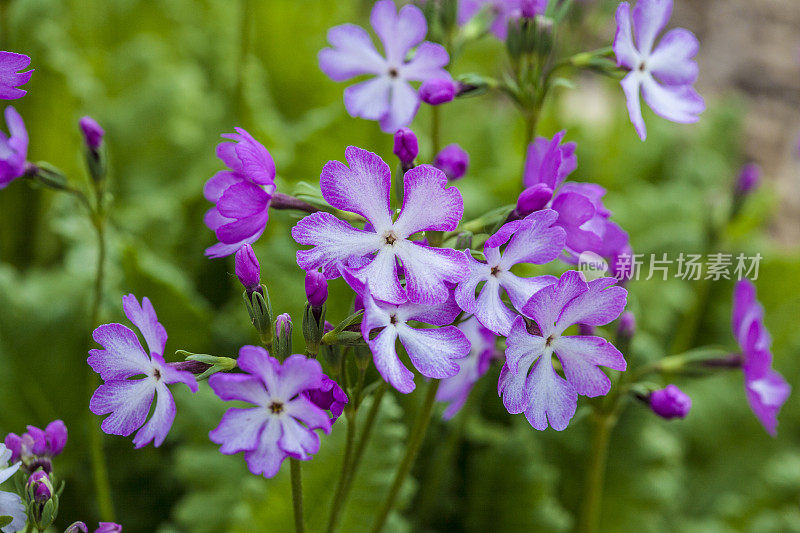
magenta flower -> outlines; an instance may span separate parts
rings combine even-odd
[[[431,78],[422,83],[419,89],[419,95],[422,101],[433,106],[449,102],[455,98],[458,88],[457,84],[449,77],[445,78]]]
[[[103,128],[90,116],[84,116],[79,121],[79,126],[83,135],[86,144],[90,150],[98,150],[102,142],[105,132]]]
[[[530,327],[522,316],[516,318],[507,339],[506,359],[497,388],[509,413],[523,413],[534,428],[543,430],[550,426],[559,431],[566,428],[576,409],[578,395],[593,397],[607,394],[612,383],[599,366],[622,371],[626,369],[626,363],[621,353],[610,343],[601,337],[589,336],[564,336],[564,331],[572,325],[580,323],[594,326],[605,325],[618,317],[626,305],[627,290],[613,285],[618,281],[613,278],[600,278],[587,283],[578,271],[566,271],[557,282],[535,293],[522,310],[524,315],[534,320]],[[565,379],[558,374],[551,363],[553,354],[557,357],[562,367]]]
[[[529,146],[523,179],[526,189],[520,196],[517,206],[517,215],[524,216],[539,209],[548,208],[558,212],[558,218],[554,225],[564,228],[566,235],[565,248],[569,255],[564,258],[574,263],[581,252],[591,251],[616,264],[616,256],[629,249],[627,233],[610,220],[611,213],[601,201],[606,190],[598,185],[589,183],[565,182],[570,173],[577,168],[576,145],[572,142],[560,144],[566,132],[562,131],[549,140],[540,136]]]
[[[94,371],[98,373],[105,382],[94,393],[90,402],[90,410],[97,415],[111,414],[100,425],[105,433],[115,435],[128,436],[138,429],[133,441],[137,449],[151,442],[157,447],[162,444],[172,425],[177,410],[168,385],[184,382],[194,393],[198,390],[197,382],[190,372],[178,370],[167,364],[163,357],[167,336],[165,328],[158,321],[154,308],[147,297],[143,298],[141,306],[133,293],[123,297],[123,309],[127,317],[140,331],[148,347],[149,355],[145,352],[135,333],[126,326],[119,324],[104,324],[94,330],[92,338],[104,348],[90,350],[90,356],[87,361]],[[156,400],[155,408],[149,420],[145,423],[155,396]],[[128,379],[141,375],[142,379]]]
[[[205,183],[204,192],[205,198],[216,205],[206,213],[204,220],[206,225],[214,231],[220,242],[208,248],[205,253],[212,258],[224,257],[234,253],[244,244],[252,244],[261,236],[267,224],[269,204],[276,189],[274,181],[276,172],[274,163],[269,152],[246,131],[241,128],[236,128],[237,134],[225,134],[221,136],[235,142],[222,142],[217,147],[217,156],[231,169],[217,173]]]
[[[777,415],[791,393],[791,387],[781,375],[772,368],[771,338],[763,322],[763,308],[756,298],[756,287],[748,280],[737,281],[734,292],[732,318],[732,329],[742,351],[743,357],[743,370],[746,395],[751,408],[758,419],[767,431],[774,437],[777,433]]]
[[[371,351],[376,368],[384,379],[401,393],[410,393],[415,389],[414,374],[405,367],[398,357],[395,344],[398,338],[405,349],[413,366],[425,377],[441,379],[452,377],[458,373],[459,368],[457,360],[468,356],[470,343],[463,332],[451,324],[460,311],[451,294],[445,302],[433,305],[407,302],[399,305],[391,304],[377,300],[369,285],[364,285],[347,270],[343,270],[344,278],[363,300],[364,312],[360,330]],[[410,327],[409,320],[440,327],[436,329],[421,329]],[[370,335],[375,329],[380,329],[376,336]]]
[[[23,119],[11,105],[5,108],[5,117],[10,136],[7,136],[0,130],[0,189],[4,188],[15,179],[24,175],[26,170],[26,163],[29,138]]]
[[[210,440],[221,445],[219,452],[230,455],[242,452],[251,472],[269,478],[275,476],[286,456],[308,461],[319,449],[320,441],[315,429],[321,429],[327,433],[331,431],[331,420],[324,410],[313,403],[302,391],[322,387],[323,372],[319,362],[298,354],[289,356],[282,364],[261,347],[245,346],[239,350],[238,367],[246,373],[220,373],[212,375],[208,384],[223,401],[237,400],[250,403],[256,407],[228,409],[218,427],[209,433]]]
[[[347,148],[345,154],[349,167],[337,161],[329,161],[323,169],[320,180],[323,197],[333,207],[363,216],[369,223],[366,229],[358,229],[326,212],[313,213],[300,221],[292,230],[292,236],[299,244],[314,246],[310,249],[297,251],[297,264],[306,271],[320,269],[328,280],[339,277],[341,265],[349,267],[353,275],[364,283],[368,281],[376,299],[396,304],[408,301],[423,304],[435,304],[447,300],[449,293],[446,283],[457,283],[467,275],[466,259],[461,252],[450,249],[433,248],[409,239],[413,235],[425,230],[451,231],[456,228],[463,214],[463,200],[457,188],[448,186],[445,174],[430,165],[417,166],[404,174],[404,205],[394,221],[390,204],[391,172],[389,167],[378,155],[352,146]],[[398,260],[402,262],[405,273],[405,288],[398,277]]]
[[[431,78],[449,78],[450,74],[443,68],[449,63],[449,55],[441,45],[423,41],[427,32],[427,24],[421,9],[412,5],[403,6],[398,12],[392,0],[381,0],[376,2],[371,14],[371,24],[382,43],[386,54],[385,58],[376,50],[368,33],[361,27],[351,24],[345,24],[331,28],[328,33],[328,40],[332,47],[323,49],[319,54],[320,69],[334,81],[345,81],[357,76],[370,75],[375,77],[346,88],[344,95],[345,106],[350,116],[379,121],[381,129],[388,134],[411,124],[420,104],[420,100],[416,90],[410,85],[409,81],[424,81]],[[411,49],[419,45],[410,60],[406,60]]]
[[[328,295],[328,286],[326,277],[321,273],[315,270],[306,272],[304,283],[305,291],[308,303],[313,307],[320,307],[327,301]]]
[[[469,164],[469,154],[457,144],[453,143],[443,148],[434,158],[433,165],[437,168],[443,171],[449,180],[456,180],[461,178],[466,174]]]
[[[471,346],[468,356],[455,362],[459,367],[458,373],[452,377],[443,379],[440,384],[436,397],[436,401],[449,403],[443,414],[444,419],[450,419],[458,413],[466,401],[474,385],[489,369],[492,359],[496,357],[495,342],[496,337],[493,332],[482,326],[475,317],[471,317],[457,326],[465,335]]]
[[[33,69],[23,72],[17,72],[26,68],[30,65],[31,60],[29,56],[22,54],[4,51],[0,51],[0,99],[16,99],[25,95],[28,91],[17,88],[27,83],[30,79],[34,71]]]
[[[759,165],[754,163],[750,163],[743,166],[739,174],[736,185],[736,193],[742,195],[750,194],[756,189],[757,189],[761,181],[761,169]]]
[[[407,128],[400,128],[394,135],[394,141],[393,152],[398,158],[403,165],[411,165],[417,156],[419,151],[417,138],[413,131]]]
[[[458,25],[464,25],[483,8],[490,9],[492,16],[492,24],[489,30],[500,40],[504,42],[507,36],[509,22],[523,16],[531,16],[544,13],[547,7],[548,0],[459,0],[458,13]]]
[[[61,454],[66,444],[68,435],[66,426],[62,420],[55,420],[47,425],[44,431],[32,425],[27,426],[28,431],[20,436],[10,432],[6,437],[4,442],[6,446],[12,453],[11,462],[30,457],[42,457],[51,458]]]
[[[654,50],[655,39],[666,25],[671,15],[673,4],[672,0],[639,0],[633,10],[632,17],[629,2],[621,2],[616,13],[617,28],[613,46],[618,65],[631,71],[621,82],[627,101],[630,118],[642,140],[646,139],[646,130],[641,111],[639,96],[640,90],[646,102],[656,114],[670,121],[681,123],[695,123],[705,108],[704,100],[692,87],[698,76],[698,67],[694,59],[699,47],[696,37],[688,30],[681,28],[673,29],[666,33]]]
[[[691,408],[692,402],[690,397],[673,384],[669,384],[663,389],[656,390],[650,393],[649,400],[651,409],[659,416],[666,419],[681,418],[685,418],[688,414]]]
[[[552,276],[541,276],[530,278],[522,278],[512,273],[510,268],[519,263],[545,264],[559,257],[564,247],[565,235],[564,229],[553,226],[558,215],[552,210],[543,210],[531,214],[524,219],[506,223],[484,243],[485,262],[474,259],[469,250],[463,251],[470,264],[469,277],[458,285],[454,296],[459,306],[467,313],[473,313],[483,326],[500,335],[507,335],[517,315],[504,304],[501,297],[501,289],[505,290],[512,304],[516,309],[521,310],[534,293],[557,280]],[[476,299],[475,293],[480,283],[484,283]],[[506,245],[501,253],[500,248]]]
[[[334,380],[323,374],[320,387],[306,390],[303,394],[316,406],[331,413],[331,423],[335,422],[343,412],[345,406],[349,401],[348,397],[342,388]]]
[[[123,530],[122,526],[116,523],[110,522],[99,522],[99,526],[94,533],[121,533]]]

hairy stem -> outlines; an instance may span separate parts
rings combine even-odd
[[[294,458],[290,458],[291,481],[292,489],[292,498],[294,513],[295,529],[297,533],[303,533],[305,529],[303,515],[303,502],[302,485],[301,464],[299,460]]]
[[[427,392],[422,405],[419,409],[407,445],[405,455],[397,470],[392,486],[372,529],[373,533],[378,533],[383,529],[389,514],[393,508],[401,488],[413,465],[428,428],[436,394],[440,383],[439,379],[434,379],[429,383]]]

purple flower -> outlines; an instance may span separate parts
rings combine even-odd
[[[524,219],[507,223],[484,243],[485,262],[474,259],[469,250],[463,251],[470,264],[469,277],[457,286],[455,297],[459,306],[467,313],[474,313],[482,325],[500,335],[507,335],[517,315],[505,306],[501,298],[501,289],[505,290],[512,304],[516,309],[521,310],[534,293],[557,280],[552,276],[542,276],[530,278],[522,278],[512,273],[510,268],[519,263],[545,264],[557,258],[563,250],[565,239],[564,229],[552,226],[558,216],[553,210],[544,210],[533,213]],[[475,292],[480,283],[484,283],[476,299]],[[504,245],[504,249],[501,254],[500,248]]]
[[[761,180],[761,167],[753,162],[742,167],[736,185],[736,192],[743,195],[750,193],[757,188]]]
[[[782,406],[787,401],[792,388],[781,375],[772,368],[771,338],[763,322],[763,308],[756,298],[756,287],[748,280],[737,281],[734,292],[732,318],[732,329],[744,356],[743,369],[746,395],[752,410],[767,432],[774,436],[777,434],[777,416]]]
[[[404,347],[413,366],[425,377],[441,379],[452,377],[458,373],[459,368],[457,360],[468,356],[470,344],[463,332],[451,324],[460,311],[450,292],[447,301],[433,305],[407,302],[399,305],[378,301],[370,290],[371,285],[364,285],[347,270],[343,270],[344,278],[362,298],[365,308],[360,330],[371,351],[376,368],[384,379],[401,393],[410,393],[415,389],[414,374],[403,365],[396,352],[396,342],[398,338]],[[408,325],[409,320],[442,327],[435,329],[417,329]],[[381,328],[376,336],[371,336],[372,331]]]
[[[9,533],[20,531],[25,528],[27,518],[26,513],[26,507],[19,495],[12,492],[0,491],[0,516],[8,516],[12,517],[12,522],[1,528],[3,533]],[[10,466],[7,465],[13,453],[4,444],[0,444],[0,485],[8,480],[17,472],[22,463],[16,462]]]
[[[236,128],[237,134],[225,134],[221,136],[235,142],[222,142],[217,147],[217,155],[231,170],[217,172],[204,186],[204,194],[207,200],[217,204],[206,213],[204,220],[206,225],[214,231],[220,242],[206,249],[206,255],[215,258],[222,257],[235,253],[243,244],[251,244],[259,238],[266,227],[269,205],[276,188],[274,181],[276,172],[274,163],[269,152],[244,129]]]
[[[20,436],[10,432],[5,439],[5,444],[12,453],[11,461],[15,461],[30,456],[35,456],[52,458],[60,454],[63,450],[67,441],[67,428],[63,421],[55,420],[47,425],[44,431],[32,425],[27,426],[27,432]]]
[[[403,165],[411,164],[417,156],[419,151],[417,138],[413,131],[407,128],[401,128],[394,134],[394,143],[393,152]]]
[[[95,533],[121,533],[123,529],[121,525],[111,522],[99,522],[99,527],[95,531]]]
[[[17,88],[27,83],[30,79],[34,71],[33,69],[23,72],[17,72],[26,68],[30,65],[31,60],[29,56],[22,54],[4,51],[0,51],[0,99],[16,99],[25,95],[28,91]]]
[[[89,149],[94,151],[98,150],[102,142],[104,134],[104,129],[92,118],[88,116],[84,116],[79,120],[79,125],[84,137],[85,142]]]
[[[572,142],[560,144],[566,132],[562,131],[549,140],[540,136],[529,146],[522,183],[528,188],[518,198],[517,215],[522,216],[539,209],[548,208],[558,212],[558,218],[554,225],[561,226],[566,232],[566,246],[569,261],[574,263],[580,253],[590,251],[615,262],[617,255],[629,249],[627,234],[610,220],[611,213],[601,201],[606,190],[595,184],[588,183],[564,182],[569,174],[577,168],[576,145]]]
[[[321,409],[330,411],[331,415],[331,422],[335,422],[343,412],[344,407],[349,401],[347,396],[343,389],[334,380],[323,374],[320,387],[313,389],[306,390],[303,394],[315,405]]]
[[[5,117],[10,136],[7,136],[0,130],[0,189],[4,188],[15,179],[25,174],[28,145],[29,141],[28,134],[21,116],[11,105],[5,108]]]
[[[457,90],[457,84],[449,77],[445,78],[431,78],[422,83],[419,90],[419,95],[422,101],[430,105],[438,105],[452,101],[455,97]]]
[[[209,385],[223,401],[240,400],[256,406],[248,408],[231,408],[224,415],[218,427],[209,433],[210,440],[221,445],[220,452],[229,455],[242,452],[251,472],[269,478],[275,476],[286,456],[308,461],[319,449],[320,441],[315,429],[321,429],[329,434],[332,422],[325,412],[301,393],[306,390],[321,388],[323,373],[319,362],[298,354],[291,355],[282,364],[261,347],[245,346],[239,350],[238,367],[245,372],[236,374],[220,373],[210,376]]]
[[[328,33],[328,40],[332,47],[323,49],[319,54],[320,69],[334,81],[345,81],[360,75],[371,75],[375,77],[346,88],[344,95],[345,107],[351,116],[380,121],[381,129],[389,134],[410,124],[419,108],[419,96],[408,81],[424,81],[431,78],[449,78],[449,73],[443,68],[449,63],[449,56],[443,46],[423,40],[427,32],[427,26],[423,13],[417,6],[405,5],[398,12],[392,0],[379,0],[371,12],[371,24],[383,44],[387,57],[382,57],[375,48],[369,35],[363,28],[352,24],[345,24],[331,28]],[[419,44],[411,60],[406,61],[409,51]]]
[[[138,429],[133,441],[137,449],[151,442],[157,447],[162,444],[172,425],[176,412],[175,402],[167,385],[184,382],[194,393],[198,390],[197,382],[190,372],[180,371],[166,364],[163,356],[167,338],[166,329],[159,323],[153,306],[147,297],[143,298],[141,306],[133,293],[123,297],[123,309],[127,317],[140,331],[148,347],[149,355],[145,352],[135,333],[126,326],[119,324],[104,324],[94,330],[92,338],[104,348],[90,350],[90,356],[87,361],[94,371],[105,381],[94,393],[90,402],[90,410],[97,415],[111,414],[100,424],[104,432],[115,435],[128,436]],[[155,396],[156,400],[154,411],[149,420],[145,423]],[[128,379],[141,374],[142,379]]]
[[[459,179],[465,175],[469,164],[469,155],[457,144],[450,144],[441,150],[434,158],[433,165],[443,171],[449,180],[454,180]]]
[[[308,303],[313,307],[321,307],[326,301],[328,297],[328,289],[326,277],[321,272],[314,270],[306,272],[305,281],[305,290]]]
[[[673,384],[669,384],[666,388],[654,391],[650,394],[649,398],[651,410],[664,419],[684,418],[688,415],[692,404],[691,398]]]
[[[601,337],[589,336],[564,336],[564,331],[573,324],[604,325],[616,319],[625,307],[627,291],[615,285],[615,278],[599,278],[587,283],[578,271],[567,271],[556,283],[548,286],[534,294],[522,310],[524,315],[533,319],[534,323],[529,326],[523,317],[517,317],[507,338],[506,363],[501,372],[498,388],[506,408],[512,414],[523,413],[534,428],[543,430],[550,426],[559,431],[566,428],[576,409],[578,395],[593,397],[607,394],[612,383],[599,366],[622,371],[626,369],[626,363],[621,353],[610,343]],[[551,363],[553,354],[559,359],[565,378],[558,374]]]
[[[474,385],[488,370],[492,360],[496,355],[494,333],[482,326],[476,318],[472,317],[457,326],[465,335],[471,346],[468,356],[455,362],[460,367],[456,375],[442,380],[436,396],[437,401],[449,403],[443,414],[444,419],[449,419],[459,412],[466,401]]]
[[[260,265],[253,249],[251,245],[246,243],[239,248],[235,254],[235,273],[238,278],[249,294],[254,290],[258,289],[260,282]]]
[[[655,39],[666,25],[670,17],[673,5],[672,0],[639,0],[633,10],[632,17],[629,2],[621,2],[616,13],[617,28],[613,46],[618,65],[630,71],[621,82],[626,98],[630,118],[642,140],[646,139],[646,130],[641,111],[639,96],[640,88],[646,102],[656,114],[668,120],[680,123],[695,123],[705,108],[704,100],[692,87],[698,76],[698,65],[693,59],[698,52],[699,44],[695,36],[688,30],[681,28],[673,29],[666,33],[654,50]],[[635,31],[635,45],[632,27]]]
[[[529,17],[544,13],[547,7],[548,0],[460,0],[458,11],[458,25],[464,25],[484,7],[490,10],[492,14],[492,24],[490,30],[499,40],[503,41],[507,38],[508,25],[510,21],[524,16]]]
[[[345,154],[350,168],[337,161],[329,161],[323,169],[320,181],[323,197],[332,207],[361,215],[370,222],[364,230],[358,229],[326,212],[313,213],[300,221],[292,230],[292,235],[299,244],[313,246],[313,249],[297,251],[297,264],[306,271],[320,268],[327,279],[339,277],[341,264],[350,267],[353,275],[363,282],[368,281],[376,299],[397,304],[409,301],[424,304],[433,304],[445,301],[449,294],[446,282],[457,283],[465,277],[467,272],[466,260],[462,253],[454,250],[433,248],[409,239],[411,235],[427,230],[452,231],[457,227],[463,213],[463,202],[460,192],[454,187],[447,187],[447,178],[440,170],[428,165],[417,166],[404,174],[404,205],[394,221],[390,204],[391,170],[378,155],[356,147],[347,147]],[[403,263],[406,286],[401,285],[397,272],[399,259]]]

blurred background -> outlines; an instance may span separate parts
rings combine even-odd
[[[177,349],[232,356],[241,345],[257,342],[244,309],[232,259],[208,260],[202,253],[215,239],[203,223],[203,183],[223,166],[213,152],[220,134],[244,126],[272,152],[284,192],[301,179],[315,183],[326,160],[341,159],[347,144],[368,148],[391,162],[392,139],[374,123],[348,117],[341,102],[344,85],[330,81],[316,67],[328,27],[348,21],[366,25],[372,2],[308,0],[0,0],[0,48],[30,55],[35,72],[23,99],[11,102],[24,116],[30,135],[30,160],[47,160],[65,171],[74,185],[85,185],[78,118],[90,114],[105,128],[114,198],[103,322],[122,321],[121,296],[128,293],[150,297],[168,333],[167,361]],[[622,92],[616,81],[589,74],[574,77],[575,87],[557,89],[538,131],[548,137],[563,128],[577,144],[578,168],[572,179],[599,183],[608,189],[605,201],[639,253],[700,253],[707,219],[726,211],[739,167],[752,160],[763,166],[765,183],[722,237],[721,252],[763,255],[756,283],[774,341],[775,366],[796,387],[800,361],[800,159],[800,13],[794,0],[679,0],[670,25],[690,28],[701,40],[699,90],[709,106],[697,125],[681,126],[664,121],[645,109],[649,140],[642,144],[629,123]],[[777,439],[766,434],[747,407],[740,373],[734,371],[706,379],[676,382],[694,398],[688,419],[666,423],[639,405],[628,405],[612,438],[603,514],[604,531],[800,531],[800,407],[793,396],[783,410]],[[0,193],[0,435],[62,418],[71,437],[55,468],[68,481],[57,525],[62,529],[74,520],[97,521],[87,447],[89,306],[96,251],[93,230],[76,200],[16,182]],[[403,498],[407,513],[393,515],[392,531],[570,531],[576,523],[589,438],[583,405],[566,432],[537,432],[520,416],[510,417],[494,394],[497,367],[477,385],[472,411],[448,423],[435,421]],[[134,451],[131,438],[105,436],[117,514],[126,531],[288,531],[292,524],[287,468],[273,481],[251,475],[240,456],[222,456],[207,436],[225,409],[203,386],[196,396],[176,387],[177,420],[164,446]],[[468,218],[514,200],[520,189],[523,129],[515,108],[499,94],[457,101],[442,108],[444,143],[459,142],[471,155],[470,171],[460,183]],[[343,520],[343,531],[365,530],[390,483],[418,397],[385,397],[381,418]],[[632,281],[630,305],[639,325],[630,356],[644,362],[666,355],[698,291],[690,281]],[[289,230],[297,218],[275,211],[256,249],[276,312],[289,312],[299,324],[305,299]],[[615,1],[579,1],[557,44],[562,55],[609,45],[613,37]],[[344,439],[344,423],[337,423],[318,456],[304,468],[309,528],[315,532],[326,517]],[[709,302],[690,343],[734,346],[729,324],[733,281],[713,282]],[[452,72],[499,75],[507,66],[501,43],[486,37],[455,60]],[[332,285],[329,320],[345,318],[350,299],[340,279]],[[423,108],[412,126],[420,137],[422,159],[430,159],[429,109]]]

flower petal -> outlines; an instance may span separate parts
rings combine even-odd
[[[645,76],[642,85],[642,93],[646,102],[656,114],[670,121],[681,123],[693,123],[699,121],[699,116],[705,109],[705,103],[703,98],[690,86],[665,87],[658,84],[652,76]]]
[[[353,24],[344,24],[330,28],[327,35],[328,42],[334,47],[321,50],[318,57],[320,69],[334,81],[344,81],[363,74],[380,74],[386,70],[385,60],[376,50],[370,37],[366,30]]]
[[[260,434],[257,448],[249,451],[245,452],[244,456],[250,470],[254,475],[263,475],[268,478],[274,477],[278,472],[283,461],[288,455],[277,445],[282,433],[282,426],[277,418],[269,417]]]
[[[566,238],[564,229],[553,225],[559,215],[554,211],[548,209],[532,213],[523,219],[502,254],[502,258],[499,265],[504,271],[519,263],[545,264],[556,259],[563,250]]]
[[[447,326],[436,329],[418,329],[412,328],[405,324],[397,324],[397,332],[401,342],[405,348],[412,363],[417,370],[426,377],[439,379],[451,377],[458,373],[459,367],[455,360],[463,358],[469,354],[470,344],[465,335],[457,328],[453,326]]]
[[[301,395],[292,400],[285,405],[286,413],[303,423],[310,430],[321,429],[328,435],[331,430],[331,419],[325,411],[305,396]],[[348,400],[345,394],[345,402]],[[341,391],[342,395],[345,392]]]
[[[681,28],[671,30],[664,35],[659,44],[647,60],[647,68],[658,80],[668,85],[686,85],[694,83],[698,77],[699,67],[693,59],[699,50],[699,42],[691,31]]]
[[[90,401],[90,410],[97,415],[111,414],[101,424],[102,430],[108,434],[128,436],[143,425],[151,406],[156,387],[155,380],[147,378],[138,380],[112,380],[100,385],[93,395]]]
[[[564,273],[557,282],[542,289],[534,294],[522,309],[523,314],[535,320],[543,336],[548,336],[553,332],[555,323],[568,303],[579,295],[588,291],[588,287],[582,276],[578,271],[571,270]]]
[[[94,349],[89,351],[90,356],[87,361],[94,371],[98,373],[104,381],[110,380],[123,379],[137,375],[148,373],[152,366],[138,339],[132,330],[121,324],[104,324],[94,330],[93,335],[94,340],[103,346],[104,350]]]
[[[445,48],[441,44],[425,41],[420,44],[416,51],[412,60],[402,67],[401,74],[405,80],[422,81],[434,78],[444,78],[451,79],[450,75],[444,68],[449,62],[449,56]]]
[[[620,82],[626,97],[626,101],[630,119],[634,126],[637,133],[643,141],[646,139],[646,128],[642,114],[640,100],[640,87],[642,83],[642,75],[637,71],[631,71]]]
[[[244,182],[244,178],[231,171],[221,171],[217,173],[205,183],[203,191],[204,197],[211,202],[217,202],[226,190],[233,185]]]
[[[400,320],[404,322],[410,320],[417,321],[432,325],[443,326],[451,324],[461,311],[452,292],[446,301],[438,304],[430,305],[410,303],[405,303],[399,307],[397,315]]]
[[[588,289],[575,297],[565,305],[556,323],[556,328],[560,332],[573,324],[581,323],[587,325],[598,326],[607,324],[618,317],[624,309],[627,301],[627,292],[623,287],[613,286],[618,282],[616,278],[605,277],[593,280],[585,285]]]
[[[351,274],[363,284],[369,284],[369,289],[375,298],[382,301],[395,304],[404,303],[408,298],[406,291],[400,283],[397,272],[397,261],[394,249],[390,247],[382,247],[376,256],[367,264],[357,269],[350,270]]]
[[[166,384],[162,382],[157,385],[156,404],[151,417],[147,422],[137,433],[133,440],[134,445],[137,449],[146,445],[152,441],[155,448],[162,444],[170,430],[176,414],[176,408],[173,397]]]
[[[577,405],[577,394],[572,385],[556,373],[549,358],[539,358],[536,362],[527,382],[528,390],[531,399],[525,413],[527,419],[535,429],[544,430],[550,425],[556,431],[564,430],[575,413]]]
[[[280,367],[280,377],[277,388],[274,390],[270,389],[271,395],[276,396],[288,401],[296,396],[301,392],[307,389],[314,389],[319,387],[322,382],[322,368],[319,362],[315,359],[311,359],[299,354],[294,354],[285,359]]]
[[[628,2],[622,2],[618,7],[615,15],[617,27],[613,43],[613,47],[617,60],[617,66],[621,66],[631,70],[637,68],[639,61],[639,54],[634,45],[631,27],[631,21],[630,6]]]
[[[214,392],[221,400],[226,401],[237,400],[249,402],[253,404],[266,407],[269,401],[269,396],[262,381],[257,376],[245,374],[216,373],[209,378],[208,383]]]
[[[405,272],[408,298],[411,302],[431,305],[446,301],[449,297],[450,291],[446,282],[457,283],[465,279],[468,274],[468,268],[467,259],[460,250],[434,248],[404,240],[396,243],[395,252],[402,262]]]
[[[566,336],[557,338],[553,343],[554,351],[561,362],[565,377],[574,388],[578,394],[593,397],[604,395],[610,391],[611,383],[608,377],[598,366],[603,366],[621,371],[626,370],[626,363],[623,356],[613,345],[603,338],[588,336]]]
[[[501,298],[499,280],[495,277],[490,277],[481,289],[477,299],[474,314],[483,326],[497,334],[502,335],[507,335],[517,315],[510,310],[504,303]]]
[[[791,392],[791,387],[780,374],[771,369],[768,374],[756,380],[745,380],[747,398],[753,412],[767,431],[774,437],[777,433],[777,416],[781,408],[788,398]]]
[[[12,521],[2,528],[3,533],[9,533],[21,531],[25,528],[27,519],[26,508],[20,496],[11,492],[0,491],[0,516],[12,517]]]
[[[633,10],[633,21],[637,46],[639,51],[643,57],[648,57],[652,49],[656,36],[663,30],[670,18],[673,6],[673,0],[638,0]]]
[[[302,460],[309,460],[311,456],[319,451],[320,441],[318,434],[302,425],[295,419],[289,416],[279,418],[281,426],[282,433],[277,445],[291,457]]]
[[[232,219],[240,219],[258,214],[266,210],[268,207],[271,196],[260,187],[247,181],[242,181],[227,188],[219,199],[216,206],[220,214],[224,217]]]
[[[388,76],[379,76],[348,87],[344,90],[344,100],[345,108],[351,116],[371,120],[380,120],[390,112],[390,101],[392,82]]]
[[[415,389],[414,378],[414,374],[405,367],[400,360],[396,352],[395,343],[398,336],[397,330],[393,327],[386,327],[380,332],[376,338],[367,341],[373,355],[373,359],[377,370],[383,378],[387,382],[400,392],[406,394],[411,392]]]
[[[266,410],[260,407],[245,409],[231,408],[226,411],[217,427],[209,433],[209,438],[213,442],[221,445],[219,452],[229,455],[244,451],[255,450],[259,445],[259,436],[269,417]],[[221,375],[216,373],[212,378]]]
[[[455,186],[448,187],[448,181],[444,172],[430,165],[420,165],[406,172],[404,176],[404,196],[403,205],[394,228],[402,238],[406,238],[415,233],[428,230],[437,231],[451,231],[455,230],[463,215],[463,199],[459,190]]]
[[[370,21],[376,33],[383,43],[389,65],[400,66],[409,50],[418,44],[424,39],[427,32],[427,25],[424,15],[418,7],[411,5],[403,6],[398,13],[393,0],[380,0],[375,4],[371,13]]]
[[[380,126],[382,131],[386,133],[393,133],[400,129],[409,125],[413,120],[420,105],[420,99],[416,90],[408,83],[401,79],[396,79],[391,82],[389,101],[389,107],[387,111],[380,119]]]
[[[528,300],[537,292],[547,286],[557,282],[557,278],[553,276],[547,275],[528,278],[522,278],[515,275],[508,271],[500,273],[498,277],[500,284],[506,291],[515,309],[520,310],[524,307]]]
[[[455,299],[461,309],[468,313],[474,313],[477,307],[475,291],[480,283],[489,279],[491,275],[491,267],[487,264],[473,258],[469,250],[465,250],[464,253],[467,260],[468,268],[468,275],[463,281],[459,283],[455,290]]]
[[[239,219],[219,227],[215,231],[217,238],[223,243],[227,244],[238,243],[249,239],[256,240],[263,232],[267,223],[269,214],[267,208],[265,210],[256,214]]]
[[[133,294],[129,294],[123,297],[123,310],[128,319],[140,330],[147,344],[151,354],[156,354],[163,355],[167,337],[167,333],[163,325],[159,323],[156,313],[149,299],[144,296],[141,306]]]

